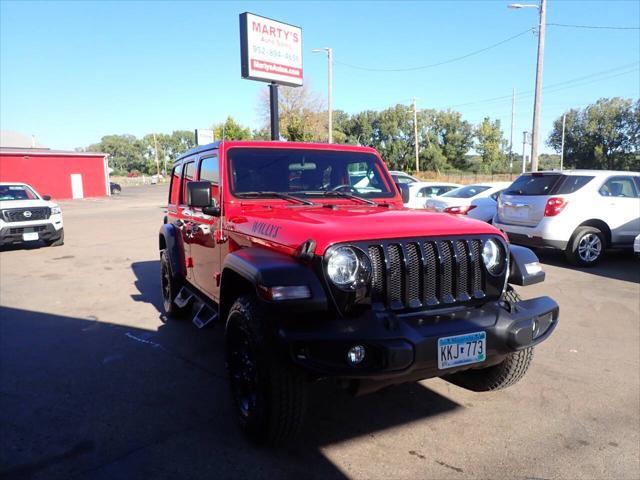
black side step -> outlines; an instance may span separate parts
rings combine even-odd
[[[209,306],[203,303],[195,315],[192,321],[197,328],[202,329],[210,323],[215,321],[218,317],[218,312]]]
[[[174,302],[179,308],[184,308],[192,301],[194,297],[193,293],[186,288],[182,287],[179,292],[177,296],[175,297]]]

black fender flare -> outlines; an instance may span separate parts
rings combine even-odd
[[[225,257],[222,269],[221,298],[221,304],[228,304],[229,300],[225,298],[225,279],[231,271],[241,277],[257,291],[258,287],[295,286],[305,285],[310,289],[311,297],[306,299],[288,300],[273,302],[267,302],[275,306],[280,305],[291,311],[297,312],[306,311],[320,311],[327,310],[328,304],[326,293],[317,275],[309,264],[303,263],[292,256],[272,250],[260,247],[248,247],[230,253]],[[261,300],[266,301],[258,295]]]
[[[539,260],[533,251],[525,247],[511,244],[509,247],[510,253],[510,267],[508,283],[521,286],[527,286],[545,281],[545,272],[541,270],[536,272],[529,272],[526,266],[528,264],[539,263]]]
[[[172,271],[174,275],[186,276],[184,257],[183,251],[180,247],[182,242],[181,233],[174,225],[168,223],[161,226],[159,233],[159,249],[162,250],[163,248],[167,251]]]

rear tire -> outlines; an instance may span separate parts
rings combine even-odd
[[[161,287],[163,299],[163,306],[165,311],[168,316],[177,317],[184,317],[190,309],[190,304],[180,308],[174,301],[180,290],[181,283],[180,279],[176,277],[172,271],[167,251],[163,249],[160,253],[161,279]]]
[[[594,227],[578,227],[574,233],[565,251],[566,259],[573,265],[583,267],[590,267],[594,266],[601,260],[604,255],[606,246],[606,238],[602,231]]]
[[[498,390],[506,388],[516,383],[523,378],[528,370],[533,358],[533,346],[529,348],[509,354],[506,359],[497,365],[482,369],[473,370],[469,370],[453,374],[444,378],[448,381],[465,389],[477,392],[482,392]]]
[[[289,442],[297,436],[303,424],[307,400],[307,381],[303,373],[278,351],[275,345],[274,334],[270,328],[269,320],[254,296],[249,295],[238,298],[231,308],[228,316],[226,332],[226,358],[231,392],[240,427],[250,440],[258,444],[281,445]]]

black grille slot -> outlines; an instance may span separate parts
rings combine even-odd
[[[480,253],[481,241],[479,240],[471,240],[472,260],[472,269],[471,282],[473,293],[482,291],[482,271],[480,261],[481,263],[481,251]]]
[[[466,241],[460,240],[456,241],[456,245],[458,264],[458,274],[456,292],[456,297],[459,299],[463,298],[469,295],[469,287],[468,283],[469,277],[469,256]]]
[[[423,287],[423,294],[426,300],[432,299],[437,302],[437,257],[436,248],[433,242],[427,242],[424,244],[425,266],[424,280]]]
[[[388,267],[389,270],[387,276],[388,281],[387,292],[389,303],[396,301],[402,302],[402,292],[404,284],[401,250],[401,246],[397,244],[392,244],[388,246],[388,258],[389,262]]]
[[[375,295],[380,297],[384,297],[384,279],[385,275],[384,262],[382,248],[378,246],[370,246],[368,249],[369,256],[372,266],[372,288]]]
[[[409,243],[406,247],[406,264],[408,272],[406,276],[407,280],[407,297],[408,303],[417,302],[421,303],[420,279],[421,267],[421,260],[417,243]]]
[[[50,215],[50,207],[35,207],[33,208],[7,209],[2,211],[3,216],[5,221],[10,222],[41,220],[48,219]]]
[[[366,246],[372,266],[372,289],[374,297],[394,309],[414,309],[423,307],[434,307],[468,301],[474,298],[482,298],[485,294],[483,271],[481,263],[481,239],[453,239],[452,240],[398,241]]]
[[[450,302],[453,300],[453,255],[451,243],[447,241],[443,241],[440,245],[441,252],[441,257],[442,273],[440,279],[440,297],[441,301]]]

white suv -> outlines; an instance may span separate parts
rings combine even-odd
[[[25,183],[10,182],[8,183],[0,183],[0,246],[20,243],[33,242],[41,240],[52,246],[58,246],[64,244],[64,233],[62,215],[60,207],[51,201],[49,196],[41,196],[31,187]]]
[[[499,197],[497,214],[494,218],[494,225],[505,232],[512,243],[535,247],[549,247],[564,250],[570,263],[581,266],[594,266],[602,257],[606,248],[632,248],[635,238],[640,232],[640,172],[574,170],[576,171],[527,173],[522,175]]]

